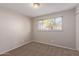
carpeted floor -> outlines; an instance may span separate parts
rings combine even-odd
[[[6,53],[1,55],[2,56],[79,56],[79,52],[74,50],[67,49],[58,47],[52,46],[45,44],[33,42],[28,44],[27,44],[21,47],[15,49]]]

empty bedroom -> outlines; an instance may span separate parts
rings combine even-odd
[[[79,56],[79,4],[77,3],[0,3],[0,56]]]

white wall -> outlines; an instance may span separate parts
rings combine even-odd
[[[21,46],[22,46],[22,45],[27,43],[30,42],[31,36],[30,38],[31,34],[31,22],[29,18],[25,16],[15,12],[11,10],[5,9],[0,8],[0,54],[15,48]]]
[[[76,48],[79,52],[79,4],[76,9]]]
[[[76,49],[76,44],[75,31],[75,13],[74,9],[70,10],[65,11],[52,14],[41,16],[34,18],[33,23],[33,39],[34,41],[48,44],[58,46],[67,48]],[[56,31],[58,32],[53,31],[55,32],[50,32],[48,31],[49,32],[44,31],[46,32],[41,32],[37,31],[37,22],[39,18],[42,18],[47,16],[51,16],[54,17],[63,16],[63,31],[60,32]]]

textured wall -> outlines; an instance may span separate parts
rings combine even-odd
[[[41,16],[34,18],[33,23],[33,40],[37,42],[47,43],[48,44],[53,45],[60,46],[68,48],[76,49],[76,43],[75,30],[75,10],[73,9],[69,10],[60,12],[47,15]],[[63,16],[63,31],[54,31],[50,32],[52,31],[48,32],[50,31],[45,31],[41,32],[37,31],[37,22],[39,18],[42,18],[47,16],[51,16],[54,17]]]
[[[11,10],[5,9],[0,8],[0,53],[3,53],[10,50],[20,46],[24,44],[25,44],[30,41],[31,37],[30,38],[31,34],[30,36],[31,32],[31,22],[29,18],[25,16],[15,12]]]

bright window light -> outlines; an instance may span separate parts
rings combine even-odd
[[[49,31],[53,30],[54,32],[56,30],[61,31],[62,29],[62,17],[57,17],[48,19],[39,20],[38,23],[38,30],[45,31],[45,30]]]

